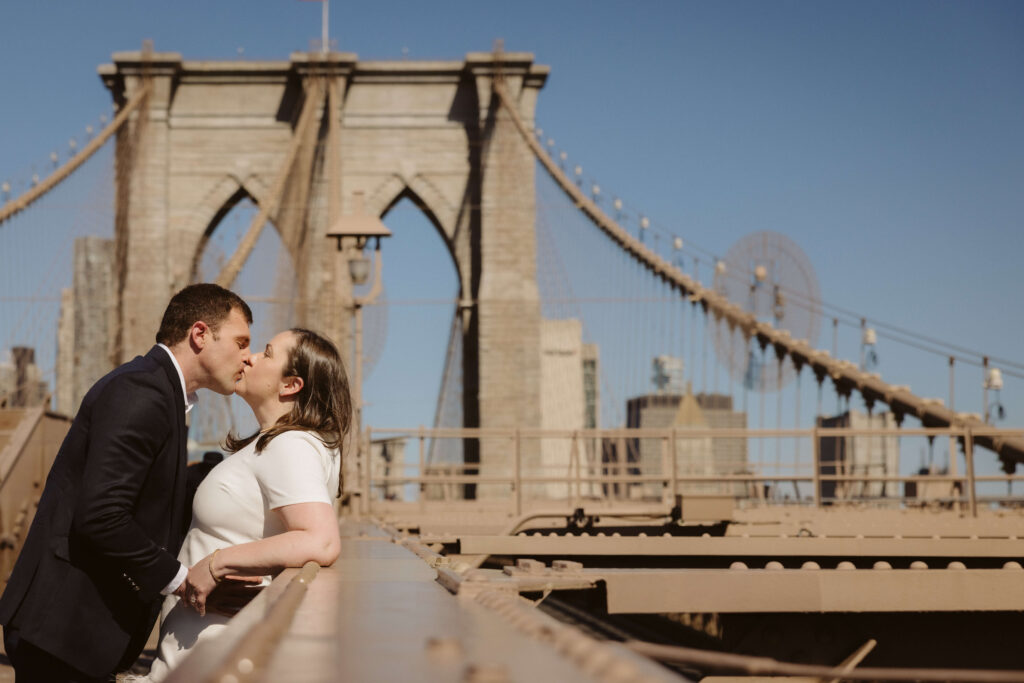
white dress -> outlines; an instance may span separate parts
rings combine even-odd
[[[301,431],[288,431],[275,437],[260,454],[255,453],[256,440],[237,452],[228,456],[210,472],[198,488],[193,503],[193,520],[177,559],[189,568],[215,550],[262,539],[286,531],[275,509],[292,504],[314,502],[332,503],[338,482],[340,458],[336,450],[329,449],[312,433]],[[213,637],[224,628],[230,618],[208,612],[205,617],[179,603],[179,597],[171,595],[165,599],[162,609],[158,654],[149,675],[151,681],[162,681],[171,669],[183,659],[199,640]]]

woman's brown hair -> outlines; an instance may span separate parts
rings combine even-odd
[[[300,377],[304,384],[294,398],[292,409],[267,430],[242,438],[229,433],[225,441],[226,451],[235,452],[256,440],[256,453],[260,452],[277,436],[287,431],[298,430],[313,432],[328,448],[337,450],[341,455],[343,442],[350,429],[352,417],[352,403],[347,373],[336,346],[315,332],[302,328],[290,328],[296,341],[290,350],[283,372],[283,377]],[[341,474],[343,468],[339,467],[339,497],[342,489]]]

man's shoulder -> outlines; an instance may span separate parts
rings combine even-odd
[[[159,356],[160,350],[155,348],[144,356],[138,356],[114,369],[98,381],[91,389],[89,393],[95,396],[102,394],[115,387],[119,390],[134,387],[144,390],[155,391],[162,395],[173,396],[173,385],[170,377]]]
[[[173,366],[167,353],[155,346],[145,355],[139,355],[114,369],[110,374],[114,376],[129,375],[151,375],[160,380],[165,380],[170,383],[169,371]]]

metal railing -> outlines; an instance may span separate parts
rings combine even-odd
[[[166,683],[224,683],[229,680],[238,683],[259,680],[265,675],[268,664],[286,635],[311,583],[321,568],[316,562],[309,561],[299,570],[286,570],[230,621],[225,629],[214,638],[200,643],[169,675]]]
[[[980,502],[1023,505],[1024,496],[979,496],[979,485],[1006,484],[1008,489],[1024,475],[978,473],[974,448],[978,437],[993,440],[1022,437],[1024,430],[985,427],[893,428],[814,427],[809,429],[672,428],[666,429],[556,430],[524,429],[365,429],[362,452],[370,455],[348,472],[349,490],[360,496],[359,511],[368,514],[385,502],[415,502],[425,507],[434,502],[469,498],[503,500],[511,513],[519,515],[533,503],[561,501],[573,507],[585,501],[674,501],[680,495],[731,495],[740,505],[755,506],[786,502],[819,506],[853,503],[885,506],[934,504],[967,507],[971,516],[977,516]],[[870,461],[870,448],[878,448],[879,439],[893,440],[897,455],[907,439],[921,439],[930,446],[948,439],[950,458],[947,472],[904,474],[887,469],[885,460]],[[465,452],[481,452],[487,444],[489,456],[482,462],[427,462],[428,439],[460,439]],[[416,456],[383,462],[370,448],[377,437],[392,443],[401,439],[416,441]],[[744,466],[737,471],[715,471],[716,446],[725,443],[741,450]],[[775,442],[777,456],[784,450],[792,450],[795,457],[785,462],[752,461],[747,456],[759,440]],[[869,451],[869,459],[859,461],[848,452],[856,445]],[[793,485],[794,497],[781,493],[783,485]],[[960,471],[958,450],[963,452],[964,468]]]

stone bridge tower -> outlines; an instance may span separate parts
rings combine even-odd
[[[172,293],[194,279],[200,253],[223,217],[244,196],[263,207],[290,150],[304,101],[315,78],[341,95],[320,108],[313,143],[300,145],[279,202],[269,217],[291,256],[298,277],[298,323],[327,331],[345,349],[351,344],[347,318],[341,311],[352,286],[336,267],[333,243],[327,239],[329,203],[340,202],[342,213],[352,212],[356,193],[364,194],[368,212],[382,216],[401,199],[410,198],[427,215],[448,248],[458,278],[463,335],[464,425],[485,427],[539,427],[540,314],[535,261],[534,158],[492,92],[492,80],[501,76],[526,122],[533,122],[536,99],[549,71],[524,53],[469,53],[463,61],[359,61],[353,53],[293,54],[289,62],[184,61],[178,53],[118,53],[98,71],[117,103],[124,102],[146,81],[153,87],[146,104],[119,133],[117,164],[118,215],[114,245],[80,258],[94,268],[104,252],[111,262],[109,335],[91,335],[107,348],[79,349],[109,367],[149,348],[163,307]],[[506,468],[505,455],[484,446],[466,459]],[[323,144],[330,126],[332,116],[341,141],[335,147]],[[340,182],[328,177],[340,167]]]

